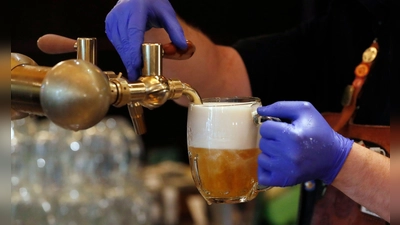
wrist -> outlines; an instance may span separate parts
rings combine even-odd
[[[375,152],[355,142],[342,168],[331,184],[348,196],[352,196],[352,199],[361,205],[376,213],[386,220],[390,222],[390,210],[386,210],[390,208],[390,158]]]
[[[339,145],[338,149],[334,150],[336,151],[336,156],[330,171],[327,177],[322,181],[326,184],[331,184],[335,179],[336,178],[343,167],[352,149],[355,141],[348,138],[346,138],[341,135],[337,133],[336,132],[337,137],[337,141]]]

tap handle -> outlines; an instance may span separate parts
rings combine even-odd
[[[54,34],[47,34],[40,37],[37,41],[37,45],[39,49],[45,53],[50,54],[59,54],[75,52],[76,50],[76,40],[62,36]]]
[[[54,34],[47,34],[40,37],[37,41],[37,45],[39,49],[45,53],[50,54],[62,54],[66,53],[77,52],[77,59],[81,59],[92,63],[97,64],[97,38],[85,38],[81,37],[76,39],[77,40],[58,35]]]
[[[179,60],[183,60],[188,59],[193,55],[196,49],[195,45],[189,40],[186,40],[188,47],[187,49],[183,50],[178,49],[173,43],[162,44],[163,54],[163,58]]]

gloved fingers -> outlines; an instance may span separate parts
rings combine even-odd
[[[284,166],[287,165],[286,160],[282,160],[281,157],[277,156],[278,157],[267,155],[269,154],[261,153],[260,153],[257,159],[258,161],[258,166],[264,170],[276,173],[285,173],[287,168],[286,167],[284,172],[282,169]]]
[[[259,107],[257,110],[258,114],[262,116],[270,116],[275,117],[292,120],[292,121],[297,119],[301,114],[303,111],[307,110],[314,109],[313,105],[311,103],[302,101],[279,101],[267,106]]]
[[[261,153],[258,157],[258,182],[263,185],[269,185],[270,181],[271,173],[270,168],[271,170],[271,163],[270,158],[268,155]]]
[[[118,51],[122,61],[127,71],[127,76],[129,81],[135,81],[139,77],[141,73],[142,55],[141,44],[139,45],[135,42],[131,41],[133,42],[127,42],[127,44],[125,45],[121,45],[121,47],[116,51]]]
[[[108,13],[106,17],[105,22],[106,27],[105,28],[107,36],[115,47],[120,47],[122,41],[127,39],[128,35],[128,29],[130,25],[133,21],[132,22],[131,14],[132,8],[138,8],[137,4],[133,6],[133,1],[131,2],[126,0],[122,0],[117,2],[113,9]],[[140,16],[140,13],[134,17]],[[139,21],[136,23],[139,24]],[[140,20],[143,21],[143,19]]]
[[[270,186],[271,181],[270,183],[271,172],[268,170],[263,169],[262,167],[258,166],[258,183],[262,185],[269,186]]]
[[[129,2],[131,0],[118,0],[115,6],[116,6],[120,4],[125,2]]]
[[[264,169],[262,170],[270,171],[274,167],[273,165],[274,161],[272,159],[269,155],[264,153],[260,153],[258,156],[257,160],[258,162],[258,167]]]
[[[268,120],[268,121],[263,122],[260,127],[260,134],[262,138],[269,140],[282,141],[283,138],[287,138],[292,136],[291,135],[292,131],[294,128],[293,124],[291,124],[284,122],[280,122]]]
[[[262,158],[261,154],[259,157],[258,175],[258,180],[259,184],[267,186],[284,187],[290,185],[289,181],[289,177],[284,174],[286,173],[280,173],[276,171],[278,170],[273,170],[266,168],[260,165],[265,165],[260,162],[260,157]]]
[[[119,54],[123,63],[127,70],[129,80],[132,81],[137,79],[140,74],[141,60],[141,44],[143,43],[146,17],[146,14],[139,13],[135,17],[131,16],[132,10],[128,7],[135,7],[135,10],[140,10],[140,4],[136,6],[128,5],[129,1],[119,1],[117,4],[107,16],[105,21],[106,25],[106,35]]]
[[[282,152],[279,148],[281,145],[279,141],[271,139],[267,139],[261,138],[259,142],[259,149],[261,150],[262,154],[264,154],[269,157],[278,157],[280,156]]]
[[[131,16],[129,20],[127,29],[126,36],[121,34],[121,42],[122,46],[120,46],[120,55],[123,62],[127,70],[128,76],[128,80],[132,81],[136,80],[139,76],[141,72],[140,72],[142,65],[142,44],[144,41],[144,34],[146,30],[145,26],[145,22],[141,22],[146,20],[146,15],[140,13],[136,16]]]
[[[188,48],[187,43],[184,34],[183,30],[177,18],[177,16],[173,8],[168,1],[160,1],[160,7],[158,7],[154,8],[154,14],[160,17],[156,20],[162,22],[161,26],[165,29],[169,36],[173,44],[179,49],[184,50]]]

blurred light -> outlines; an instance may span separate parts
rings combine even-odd
[[[51,205],[47,202],[43,202],[42,205],[42,207],[45,212],[49,212],[51,209]]]
[[[43,168],[44,167],[46,163],[44,159],[42,158],[41,158],[37,160],[37,165],[39,168]]]
[[[114,118],[110,118],[106,120],[106,126],[111,129],[115,128],[116,126],[116,120]]]
[[[86,131],[86,133],[89,135],[87,136],[94,135],[96,133],[96,129],[94,125],[93,127],[88,128]]]
[[[96,126],[97,131],[101,132],[105,131],[107,127],[106,126],[104,122],[99,122]]]
[[[21,188],[20,187],[19,192],[22,197],[24,197],[28,196],[29,193],[28,192],[26,188]]]
[[[109,203],[107,199],[103,199],[99,201],[99,206],[102,208],[107,208],[109,205]]]
[[[70,149],[73,151],[78,151],[80,148],[80,144],[79,143],[75,141],[76,142],[72,142],[70,145]]]
[[[15,186],[19,184],[19,180],[20,181],[18,177],[14,176],[12,176],[11,179],[11,184]]]
[[[70,197],[75,200],[76,199],[80,198],[79,197],[79,192],[76,190],[71,190],[70,193]]]
[[[14,130],[12,126],[11,128],[11,139],[15,138],[14,137]]]

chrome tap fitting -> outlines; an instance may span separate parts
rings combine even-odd
[[[157,43],[146,43],[142,44],[143,58],[142,74],[137,81],[129,82],[121,74],[117,75],[111,71],[103,71],[96,66],[96,39],[90,39],[84,38],[75,42],[73,47],[69,46],[62,46],[57,48],[77,51],[77,58],[60,62],[53,67],[38,66],[33,60],[23,54],[11,53],[11,119],[19,119],[31,114],[45,116],[61,127],[72,130],[79,130],[86,129],[95,125],[105,116],[110,106],[119,107],[127,105],[136,134],[145,134],[146,129],[143,117],[143,107],[152,109],[162,106],[168,99],[178,99],[183,95],[196,104],[202,104],[199,94],[187,84],[175,79],[168,79],[162,75],[162,58],[185,59],[192,56],[195,49],[194,45],[188,41],[188,50],[180,53],[173,44],[162,45]],[[49,45],[45,41],[40,44],[45,50]],[[62,40],[70,44],[72,40]],[[47,52],[52,52],[49,47]]]
[[[110,82],[115,86],[110,89],[115,90],[115,101],[114,106],[119,107],[127,104],[128,108],[136,133],[141,134],[145,133],[146,129],[143,116],[143,107],[150,109],[156,108],[164,104],[167,100],[180,98],[182,95],[187,96],[189,100],[200,105],[202,103],[199,94],[187,84],[183,83],[179,80],[173,79],[168,79],[162,75],[162,60],[164,53],[162,45],[157,43],[143,43],[142,47],[143,63],[142,74],[135,83],[128,83],[126,79],[120,77],[114,78],[110,78]]]

